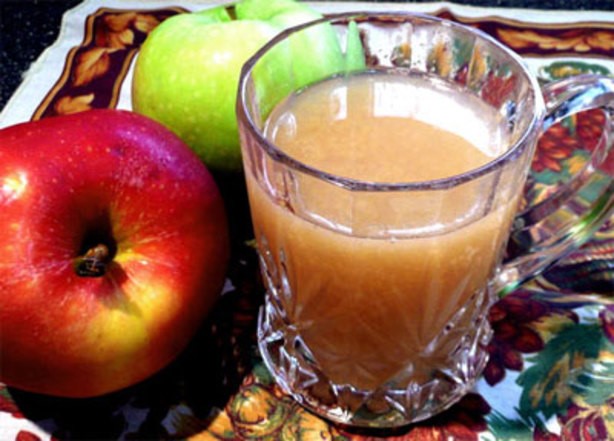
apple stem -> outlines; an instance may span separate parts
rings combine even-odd
[[[77,275],[84,277],[102,277],[106,272],[107,266],[111,258],[108,246],[104,244],[98,244],[87,251],[84,255],[77,258],[75,268]]]

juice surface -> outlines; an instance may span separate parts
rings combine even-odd
[[[485,309],[482,302],[468,300],[482,296],[500,255],[515,207],[515,197],[495,204],[489,194],[493,187],[487,182],[475,182],[446,191],[370,193],[345,191],[307,176],[295,175],[291,183],[272,196],[247,173],[254,226],[261,253],[267,256],[267,272],[279,290],[287,292],[278,301],[323,372],[337,384],[350,384],[358,388],[373,389],[394,377],[420,382],[430,377],[432,368],[443,365],[478,314]],[[502,143],[496,115],[489,115],[486,109],[431,83],[428,79],[376,73],[329,80],[291,97],[275,109],[267,122],[266,136],[290,156],[306,164],[338,176],[376,182],[412,182],[449,177],[486,164],[499,154]]]
[[[269,117],[264,134],[289,155],[300,161],[326,172],[344,177],[377,182],[413,182],[443,178],[462,173],[485,164],[501,153],[501,133],[498,129],[496,115],[488,115],[489,109],[477,99],[446,89],[441,90],[426,78],[387,74],[365,74],[329,80],[291,97],[275,109]]]

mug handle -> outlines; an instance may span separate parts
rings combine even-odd
[[[502,296],[512,291],[525,281],[536,276],[587,241],[614,212],[614,79],[599,75],[581,75],[542,85],[546,109],[541,135],[545,133],[551,126],[569,116],[586,110],[601,109],[605,115],[603,131],[593,151],[580,170],[545,199],[526,208],[515,218],[508,245],[507,255],[494,283],[495,292]]]

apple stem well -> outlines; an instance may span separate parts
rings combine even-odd
[[[84,232],[80,244],[76,250],[76,256],[74,259],[74,269],[76,274],[81,277],[101,277],[105,275],[108,269],[109,265],[115,257],[117,252],[117,243],[115,239],[108,214],[104,212],[89,219],[88,226]]]
[[[75,270],[78,275],[84,277],[102,277],[106,272],[107,267],[113,258],[113,253],[106,244],[100,243],[87,250],[84,255],[78,257],[76,260]]]

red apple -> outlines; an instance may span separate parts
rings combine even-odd
[[[165,366],[184,348],[221,291],[229,252],[227,227],[223,204],[214,180],[197,156],[176,136],[156,122],[134,113],[112,110],[95,110],[16,125],[0,131],[0,380],[10,386],[39,393],[71,397],[86,397],[104,394],[139,382]]]

